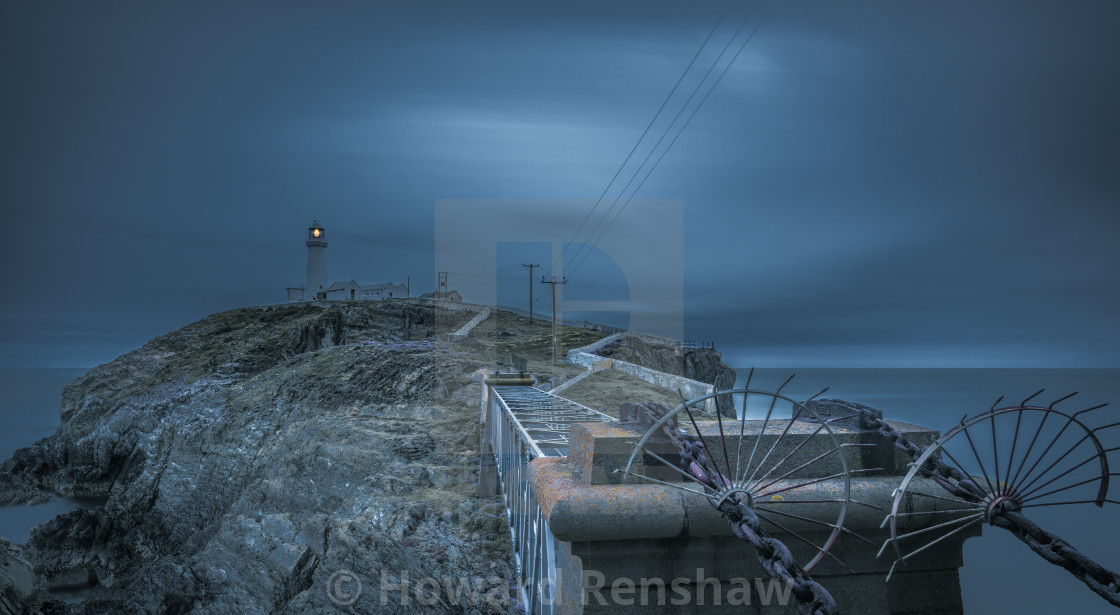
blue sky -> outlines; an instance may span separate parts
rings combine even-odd
[[[100,363],[213,311],[282,300],[284,287],[303,282],[305,228],[314,217],[330,229],[329,278],[403,282],[424,293],[434,285],[434,209],[438,199],[597,199],[724,10],[726,2],[218,3],[7,3],[0,7],[1,187],[7,222],[0,349],[2,365],[85,366]],[[736,366],[959,366],[1120,367],[1118,318],[1120,189],[1120,10],[1114,2],[969,2],[965,3],[779,2],[636,196],[682,201],[685,337],[712,340]],[[737,1],[652,133],[662,130],[752,4]],[[641,229],[641,208],[627,208],[611,230]],[[577,274],[586,285],[614,275],[592,263]],[[657,233],[640,238],[657,250]]]

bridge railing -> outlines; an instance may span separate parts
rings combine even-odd
[[[489,440],[495,457],[499,480],[507,511],[519,579],[519,595],[527,615],[553,615],[556,552],[559,546],[541,512],[536,495],[528,476],[530,461],[545,455],[501,397],[492,393],[489,397],[488,420]]]
[[[540,457],[559,457],[567,454],[569,430],[574,423],[615,421],[612,417],[568,400],[531,387],[492,384],[485,388],[485,438],[482,449],[484,458],[488,451],[493,453],[498,482],[506,506],[518,572],[519,595],[527,615],[551,615],[560,610],[553,600],[558,594],[556,561],[562,547],[550,530],[541,510],[529,474],[529,463]]]

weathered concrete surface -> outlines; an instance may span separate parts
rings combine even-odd
[[[725,520],[702,495],[659,484],[592,484],[581,478],[568,458],[552,457],[534,460],[530,465],[533,487],[552,532],[558,539],[567,541],[669,537],[685,533],[690,536],[733,535]],[[849,497],[866,505],[849,504],[843,525],[861,533],[878,529],[893,501],[892,492],[898,484],[897,477],[873,477],[855,476],[850,481]],[[843,479],[831,479],[798,488],[796,492],[801,499],[842,499],[844,494]],[[954,508],[951,502],[927,498],[911,498],[907,504],[907,511],[932,512]],[[819,520],[835,521],[840,513],[840,504],[823,503],[813,507],[812,513],[800,512]],[[821,530],[819,525],[799,519],[781,519],[785,527],[800,533]],[[918,516],[898,523],[901,529],[920,529],[929,525],[928,518]],[[800,485],[802,481],[781,480],[774,483],[772,489],[791,499],[795,496],[784,488]],[[887,571],[892,560],[885,560],[865,567],[878,571]],[[925,490],[937,488],[932,481],[920,480],[913,483],[916,489]],[[776,498],[768,500],[765,505],[777,509],[793,507]],[[678,482],[682,488],[699,489],[696,483]]]
[[[679,535],[685,528],[684,508],[679,496],[669,488],[652,485],[603,485],[590,488],[574,478],[570,466],[563,457],[546,457],[535,459],[530,465],[533,485],[543,514],[548,521],[553,535],[560,540],[602,540],[621,536],[630,537],[666,537]]]
[[[531,481],[553,534],[564,543],[559,561],[561,613],[788,613],[790,607],[767,601],[754,582],[767,579],[750,545],[734,537],[726,521],[704,497],[660,484],[611,484],[611,470],[624,465],[640,433],[626,424],[579,424],[573,427],[569,457],[537,459],[531,463]],[[865,615],[959,613],[962,608],[957,570],[962,564],[963,541],[982,532],[978,525],[911,558],[889,586],[883,581],[894,560],[892,552],[876,559],[877,552],[890,533],[879,526],[890,507],[901,476],[892,472],[886,475],[852,476],[850,498],[873,506],[849,504],[843,526],[865,537],[871,544],[842,533],[832,551],[847,567],[827,556],[811,571],[814,578],[828,588],[845,612]],[[612,584],[681,578],[682,590],[691,592],[692,600],[674,605],[669,596],[660,604],[654,594],[647,603],[600,603],[593,597],[585,603],[587,584],[600,580],[608,591]],[[787,544],[794,559],[805,564],[817,554],[817,549],[796,536],[821,545],[829,535],[816,523],[781,517],[783,529],[764,522],[764,529]],[[719,583],[726,597],[739,578],[748,580],[750,604],[711,603],[696,604],[697,591],[708,586],[707,580]],[[813,492],[811,499],[839,499],[843,493],[843,481],[832,479],[800,488],[799,493]],[[952,509],[952,502],[927,498],[912,498],[904,504],[912,512]],[[920,444],[934,441],[937,432],[901,423],[890,424]],[[798,514],[827,522],[837,521],[839,504],[823,504],[810,515],[799,509]],[[918,515],[907,518],[907,530],[930,526],[934,517]],[[837,429],[838,440],[859,442],[860,431]],[[851,467],[861,467],[859,448],[846,448]],[[700,422],[701,433],[714,436],[719,426],[713,422]],[[938,487],[929,481],[919,481],[915,488],[934,493]],[[748,421],[747,434],[758,433],[760,425]],[[762,443],[778,438],[768,427]],[[795,483],[780,481],[773,485],[774,491]],[[787,506],[776,499],[767,505]],[[696,488],[686,480],[680,486]]]
[[[721,442],[719,424],[715,421],[697,421],[717,467],[732,469],[745,467],[750,460],[757,440],[758,451],[755,464],[768,453],[772,464],[782,461],[782,468],[788,470],[809,463],[804,470],[791,474],[789,478],[825,476],[842,471],[837,455],[828,455],[815,462],[811,461],[834,447],[853,444],[866,444],[869,436],[862,431],[837,427],[831,428],[833,437],[823,434],[812,437],[817,428],[814,424],[798,420],[790,427],[788,418],[770,421],[761,437],[762,421],[750,420],[743,425],[743,443],[740,447],[739,422],[725,423],[727,435]],[[569,456],[576,476],[593,484],[615,484],[622,481],[622,474],[614,472],[624,468],[634,450],[636,442],[641,435],[625,424],[584,423],[572,426]],[[903,475],[909,460],[892,446],[884,447],[874,455],[867,455],[863,446],[848,448],[845,452],[849,470],[884,469],[872,475]],[[887,421],[889,425],[919,446],[928,446],[938,438],[936,431],[901,422]],[[666,461],[677,461],[679,457],[671,444],[654,447],[653,452]],[[679,480],[683,477],[676,473],[660,472],[652,478]],[[645,460],[639,457],[636,461],[638,474],[648,476]],[[724,443],[730,456],[730,463],[724,459]],[[658,464],[655,458],[650,463]]]
[[[432,611],[510,613],[511,603],[463,605],[444,596],[433,606],[400,603],[400,591],[392,590],[388,607],[378,600],[383,570],[387,580],[454,577],[479,578],[483,595],[513,578],[508,529],[498,504],[476,499],[478,432],[477,388],[470,376],[485,364],[478,356],[433,339],[438,333],[436,308],[404,300],[237,310],[215,315],[154,340],[68,384],[63,396],[62,424],[54,435],[18,452],[0,467],[0,501],[36,500],[54,493],[108,497],[103,508],[70,512],[34,529],[22,555],[32,564],[40,590],[94,580],[83,605],[66,607],[48,592],[38,597],[55,612],[122,613],[426,613]],[[336,607],[327,591],[332,574],[353,571],[366,591],[352,606]],[[473,314],[463,311],[450,316],[464,323]]]

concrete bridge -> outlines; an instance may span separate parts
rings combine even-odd
[[[518,567],[520,597],[528,614],[623,613],[796,613],[789,591],[762,571],[753,547],[733,535],[726,520],[703,497],[675,486],[669,474],[662,483],[621,479],[617,470],[625,464],[644,429],[528,386],[482,385],[483,449],[480,488],[505,499]],[[832,428],[851,472],[850,499],[860,504],[846,507],[841,536],[810,573],[835,597],[843,614],[962,614],[958,569],[962,564],[962,541],[981,532],[976,524],[915,555],[886,582],[894,557],[875,557],[889,533],[880,527],[910,460],[875,433],[837,424]],[[798,518],[785,519],[781,529],[770,528],[766,531],[786,544],[799,563],[813,559],[833,528]],[[841,504],[828,501],[841,491],[840,479],[803,480],[795,492],[820,498],[819,519],[829,519]],[[909,498],[908,530],[936,529],[925,513],[953,507],[948,500]],[[933,443],[939,434],[926,428],[891,421],[893,427],[920,447]],[[778,436],[755,421],[745,421],[743,437],[769,446]],[[717,434],[717,421],[698,422],[700,434]],[[823,479],[836,468],[824,465],[816,470]],[[797,447],[800,440],[794,437],[781,446]],[[727,446],[738,449],[734,433]],[[780,498],[768,504],[780,509]]]

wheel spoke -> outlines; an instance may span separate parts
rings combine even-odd
[[[959,499],[943,496],[908,490],[906,493],[914,495],[918,495],[930,498],[969,505],[974,505],[975,503]]]
[[[722,414],[719,409],[717,401],[717,398],[712,398],[713,404],[715,407],[715,412],[719,429],[720,440],[724,456],[725,466],[729,475],[733,480],[735,476],[732,472],[730,464],[730,457],[728,453],[722,419]],[[713,459],[713,466],[716,465]],[[708,454],[712,454],[710,450]]]
[[[833,524],[803,516],[795,515],[791,513],[782,512],[772,508],[760,508],[759,510],[769,513],[775,514],[830,528],[849,534],[869,544],[873,544],[870,540],[846,528]]]
[[[1046,412],[1040,422],[1023,458],[1023,459],[1016,471],[1015,475],[1011,482],[1013,490],[1018,483],[1020,474],[1025,466],[1041,432],[1051,414],[1050,412]],[[1029,477],[1030,472],[1027,473]]]
[[[762,490],[808,466],[837,451],[839,449],[831,449],[820,455],[787,472],[781,476],[758,488],[758,490]],[[774,466],[776,469],[778,466]],[[760,481],[764,479],[764,476]]]
[[[1067,416],[1067,421],[1053,438],[1049,444],[1040,455],[1035,462],[1027,472],[1020,482],[1024,482],[1032,475],[1034,471],[1065,432],[1072,423],[1073,425],[1073,419]],[[1013,485],[1013,490],[1020,491],[1020,484]]]
[[[643,447],[643,451],[647,454],[653,457],[667,466],[679,473],[686,478],[710,488],[712,485],[707,485],[698,480],[695,476],[684,471],[676,465],[669,462],[658,455]]]
[[[771,402],[765,417],[763,424],[759,433],[755,440],[746,468],[744,468],[744,474],[750,470],[759,443],[766,433],[766,428],[772,415],[775,406],[778,399],[777,395],[771,397]],[[778,390],[777,392],[779,395],[783,387],[791,381],[795,374],[791,374]],[[752,472],[751,479],[742,482],[749,483],[754,475]],[[787,424],[787,431],[789,426]]]
[[[820,433],[821,430],[826,426],[823,422],[811,435],[804,439],[796,446],[781,460],[776,464],[754,483],[756,485],[767,478],[770,474],[772,472],[779,467],[794,454],[799,450],[813,437]]]
[[[808,481],[795,485],[785,487],[776,491],[772,491],[764,493],[760,493],[757,497],[761,497],[770,496],[803,487],[809,485],[844,476],[844,472],[838,473]],[[876,468],[874,469],[864,469],[852,470],[847,473],[851,474],[872,471],[876,471],[880,470]]]
[[[710,494],[698,491],[694,489],[688,488],[676,483],[672,483],[646,476],[636,472],[630,471],[629,474],[632,475],[637,476],[645,480],[691,493],[706,497]]]
[[[910,558],[957,533],[975,524],[983,521],[983,516],[978,516],[967,523],[949,532],[929,543],[916,550],[909,553],[901,558],[900,561],[904,561]]]
[[[1025,497],[1047,487],[1057,481],[1087,464],[1092,461],[1100,459],[1095,455],[1089,458],[1067,470],[1061,474],[1051,479],[1045,483],[1028,492],[1020,494],[1020,497]]]
[[[1022,505],[1022,508],[1040,507],[1079,504],[1097,504],[1099,501],[1095,500],[1089,500],[1067,501],[1042,503],[1026,504]],[[1105,499],[1104,503],[1120,504],[1120,501]]]
[[[989,493],[999,493],[993,485],[987,473],[983,463],[967,428],[962,421],[962,430],[978,463],[984,478],[989,487]]]
[[[1011,483],[1011,474],[1014,461],[1020,427],[1023,419],[1024,410],[1021,407],[1018,411],[1012,442],[1011,452],[1008,459],[1007,470],[1003,483],[1010,489]],[[1025,401],[1020,405],[1026,404]],[[1035,394],[1038,395],[1041,391]]]
[[[945,455],[948,459],[956,465],[961,472],[971,480],[975,484],[974,475],[965,468],[947,449],[943,448],[939,451]],[[979,484],[977,487],[982,489]],[[993,491],[989,491],[991,494]]]
[[[759,470],[763,467],[770,454],[776,449],[778,445],[787,435],[800,414],[802,407],[799,403],[796,410],[792,415],[791,418],[777,439],[771,446],[758,465],[752,473],[750,478],[745,481],[748,484],[754,481],[755,476]]]
[[[882,511],[880,506],[851,499],[848,460],[834,434],[833,422],[856,417],[858,413],[810,422],[806,406],[780,393],[796,376],[790,375],[774,393],[749,389],[754,370],[747,374],[748,388],[709,393],[692,400],[685,400],[680,390],[682,403],[671,415],[661,418],[635,444],[625,471],[639,482],[653,484],[703,498],[721,508],[723,500],[734,501],[745,492],[762,500],[775,496],[774,502],[760,501],[753,509],[761,519],[812,548],[812,559],[801,565],[807,572],[827,555],[851,573],[851,569],[828,551],[843,531],[867,542],[871,541],[842,527],[850,502]],[[719,411],[715,420],[707,421],[693,409],[719,395],[729,395],[743,393],[738,430],[739,440],[732,445],[726,439],[735,437],[734,422],[723,420]],[[673,457],[660,448],[651,451],[647,441],[654,436],[653,428],[665,432],[681,451],[680,463],[668,461]],[[765,415],[753,421],[749,435],[746,424],[751,404],[767,396]],[[778,408],[779,402],[795,407],[786,424],[769,425],[785,418],[785,406]],[[831,480],[826,490],[795,491],[800,488]],[[725,458],[721,464],[713,444],[716,428],[719,432],[719,452]],[[831,443],[808,446],[809,439],[827,437]],[[837,463],[818,464],[833,454],[840,456]],[[670,422],[671,416],[682,413],[689,419]],[[780,518],[797,519],[808,525],[802,526]],[[817,475],[825,472],[830,474],[816,479],[798,475]],[[668,466],[673,471],[655,470],[657,464]],[[767,437],[771,443],[765,446],[758,443]],[[788,500],[778,494],[792,492]],[[755,442],[743,444],[745,439],[754,437]],[[801,549],[803,556],[808,557],[809,551]],[[794,435],[805,440],[793,442]],[[828,390],[822,389],[814,398]]]
[[[1031,481],[1016,490],[1021,493],[1031,489],[1036,482],[1046,475],[1079,446],[1090,438],[1090,434],[1086,434],[1076,443],[1072,446],[1056,460],[1040,473],[1036,475]]]
[[[855,574],[855,571],[852,569],[836,556],[821,546],[815,544],[789,528],[775,520],[768,517],[759,512],[758,516],[762,519],[774,525],[784,532],[793,536],[802,542],[817,550],[819,553],[827,555],[833,559],[838,564],[850,573]]]
[[[996,429],[996,416],[992,415],[989,420],[989,424],[992,436],[994,468],[993,475],[995,478],[997,490],[1001,487],[999,480],[1000,472],[998,448]]]
[[[1026,503],[1035,500],[1057,493],[1078,487],[1079,486],[1090,483],[1094,481],[1099,481],[1103,480],[1104,476],[1097,476],[1058,489],[1052,490],[1043,494],[1021,499],[1021,503],[1025,504]],[[1114,473],[1106,476],[1114,476],[1118,474]]]
[[[942,528],[957,524],[962,521],[973,520],[982,520],[984,513],[980,512],[972,515],[956,518],[949,521],[917,530],[906,534],[895,536],[894,540],[901,540]]]
[[[974,513],[979,508],[958,509],[937,509],[925,511],[920,511],[899,513],[895,513],[891,516],[897,517],[944,514],[963,512]]]
[[[882,506],[848,498],[847,500],[841,499],[812,499],[808,500],[800,499],[793,500],[789,499],[784,499],[774,504],[805,504],[828,503],[842,503],[847,502],[868,507],[878,510],[884,510]]]
[[[710,459],[714,451],[707,445],[707,443],[696,422],[689,406],[686,401],[684,402],[685,410],[693,426],[702,445],[707,452]],[[715,467],[714,458],[712,461],[713,468],[718,475],[718,469]],[[694,457],[693,461],[702,466]],[[680,395],[683,399],[683,394]],[[680,394],[679,389],[678,392]]]
[[[742,411],[740,418],[740,426],[739,439],[737,444],[736,465],[735,472],[731,477],[737,479],[739,475],[740,463],[742,455],[742,445],[745,434],[745,423],[747,419],[747,400],[749,395],[750,383],[753,378],[754,368],[751,367],[744,387]]]

